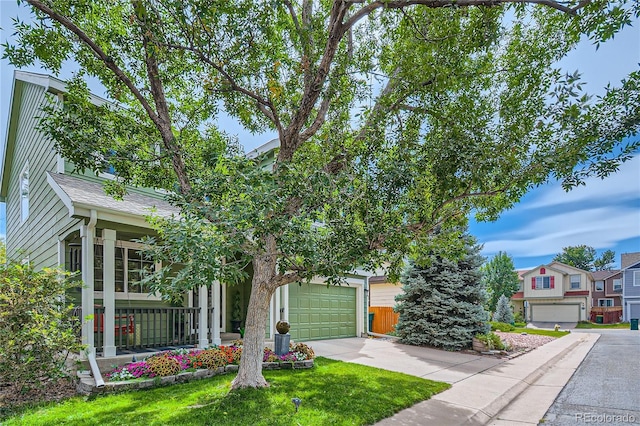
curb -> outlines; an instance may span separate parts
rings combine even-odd
[[[514,385],[488,405],[478,411],[467,419],[467,423],[478,424],[485,424],[497,415],[527,389],[553,368],[574,349],[587,341],[581,338],[565,348],[551,358],[541,366]],[[534,351],[526,353],[535,353]]]

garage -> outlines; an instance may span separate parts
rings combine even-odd
[[[580,318],[580,304],[531,304],[532,321],[543,322],[578,322]]]
[[[291,325],[290,335],[292,339],[302,341],[356,336],[356,288],[347,286],[328,286],[324,284],[289,284],[289,321]]]
[[[629,302],[628,305],[628,311],[629,313],[627,321],[628,321],[633,318],[634,319],[640,319],[640,302]]]

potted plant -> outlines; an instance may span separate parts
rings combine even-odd
[[[232,332],[236,333],[240,332],[242,320],[241,321],[242,316],[241,297],[240,292],[236,291],[234,298],[232,309],[232,315],[231,320]]]

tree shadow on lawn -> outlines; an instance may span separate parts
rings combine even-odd
[[[248,425],[345,424],[370,424],[376,422],[448,388],[448,384],[429,381],[415,377],[364,366],[326,359],[318,357],[316,361],[316,367],[310,370],[285,370],[265,372],[265,377],[270,383],[270,387],[265,389],[246,389],[228,393],[225,398],[199,401],[203,406],[192,408],[191,412],[177,412],[168,421],[177,424],[244,424]],[[302,402],[297,414],[291,398],[300,398]],[[237,408],[242,400],[242,412]]]

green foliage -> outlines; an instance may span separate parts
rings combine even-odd
[[[65,362],[69,353],[78,353],[83,347],[78,341],[79,329],[79,319],[72,316],[73,307],[64,303],[65,292],[77,285],[77,281],[71,282],[65,272],[49,269],[35,272],[29,264],[10,263],[0,266],[0,361],[0,383],[14,383],[21,389],[42,385],[48,380],[63,377],[67,374]]]
[[[515,270],[512,258],[505,252],[500,251],[488,262],[483,265],[482,270],[482,280],[489,294],[488,309],[491,312],[495,312],[498,301],[502,295],[509,298],[519,290],[519,281],[518,274]]]
[[[141,391],[132,391],[109,395],[100,395],[95,398],[75,397],[61,404],[49,404],[25,409],[22,413],[1,421],[7,426],[19,425],[42,426],[65,424],[95,424],[98,418],[101,425],[188,425],[223,424],[264,426],[307,425],[358,425],[373,424],[449,388],[448,384],[366,366],[316,357],[314,369],[282,370],[264,371],[272,386],[259,390],[251,389],[229,392],[230,385],[235,374],[220,375],[207,379]],[[291,397],[299,397],[302,401],[299,412],[295,413]]]
[[[396,297],[397,304],[395,310],[400,313],[396,331],[402,342],[415,345],[427,345],[452,350],[457,350],[470,346],[474,335],[488,331],[488,316],[483,306],[486,299],[480,280],[479,268],[483,260],[479,254],[480,248],[476,243],[475,239],[466,233],[458,233],[459,239],[465,243],[465,252],[460,258],[452,259],[444,257],[435,249],[428,253],[424,253],[421,259],[423,267],[412,261],[402,277],[403,292]]]
[[[494,321],[504,323],[513,324],[515,320],[514,319],[513,310],[509,298],[502,294],[499,299],[493,318]]]
[[[600,257],[596,257],[596,251],[593,247],[585,245],[579,245],[577,246],[573,246],[563,247],[562,253],[558,253],[553,259],[553,260],[582,269],[586,271],[603,270],[612,270],[612,265],[615,261],[615,252],[611,250],[607,250],[602,253]]]
[[[6,244],[4,240],[0,240],[0,265],[5,265],[7,260],[6,257]]]
[[[461,242],[446,231],[433,240],[433,230],[465,225],[469,214],[488,221],[515,204],[531,188],[557,177],[567,189],[582,184],[589,175],[608,176],[640,146],[639,140],[624,141],[640,129],[638,72],[596,100],[584,93],[578,73],[563,75],[557,64],[586,33],[595,43],[605,42],[640,13],[634,2],[581,2],[568,14],[565,2],[545,2],[548,6],[491,2],[494,7],[431,7],[433,2],[287,2],[230,0],[209,5],[196,1],[56,1],[28,3],[34,12],[33,22],[14,22],[15,43],[2,46],[9,61],[20,68],[39,62],[56,74],[67,59],[78,64],[80,72],[70,83],[63,108],[47,108],[40,129],[53,140],[58,150],[81,169],[100,170],[109,163],[119,178],[106,188],[117,197],[124,193],[124,183],[169,189],[171,201],[180,208],[180,218],[152,220],[159,239],[149,239],[149,255],[165,266],[143,284],[170,297],[212,282],[238,283],[247,279],[247,264],[254,263],[253,289],[267,300],[278,286],[323,275],[334,285],[356,268],[371,270],[386,264],[391,280],[397,279],[406,256],[419,257],[434,245],[456,257]],[[217,128],[220,108],[251,132],[277,132],[280,149],[249,161],[233,139]],[[92,76],[102,83],[114,104],[94,106],[81,79]],[[265,300],[254,300],[246,315],[263,316],[267,308]],[[265,334],[263,325],[247,328],[247,337],[258,342]],[[261,344],[250,345],[256,358]]]
[[[491,327],[491,331],[496,331],[509,332],[514,330],[515,328],[513,324],[502,322],[492,321],[489,323]]]
[[[489,332],[484,334],[476,334],[474,337],[483,343],[487,346],[489,350],[505,350],[505,345],[501,340],[499,336],[492,332]]]

